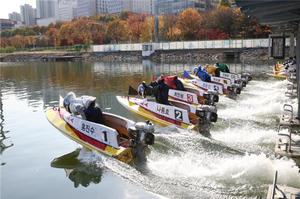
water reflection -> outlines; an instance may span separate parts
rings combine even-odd
[[[4,128],[4,118],[3,107],[3,103],[2,98],[3,98],[2,94],[2,90],[0,86],[0,154],[1,154],[8,148],[13,146],[13,143],[9,144],[5,144],[5,140],[6,141],[8,137],[4,134],[6,134],[10,131],[5,131]],[[1,162],[2,165],[6,164],[2,162]]]
[[[18,99],[24,99],[28,100],[28,105],[32,107],[37,107],[41,105],[40,102],[43,102],[44,109],[58,102],[58,95],[65,95],[68,91],[73,91],[79,95],[86,94],[101,96],[108,94],[123,94],[128,89],[128,85],[137,86],[142,80],[150,81],[153,75],[181,73],[184,70],[191,70],[195,63],[179,64],[174,64],[156,63],[148,61],[144,61],[141,63],[103,63],[99,62],[93,63],[70,62],[54,63],[32,63],[21,65],[2,64],[0,68],[0,80],[3,86],[3,93],[14,93]],[[252,73],[260,73],[269,66],[252,67],[254,65],[244,65],[240,63],[232,63],[229,68],[233,71],[248,71]]]
[[[74,187],[76,188],[80,185],[84,187],[88,187],[91,183],[97,184],[101,182],[102,170],[101,168],[94,164],[85,164],[79,161],[77,158],[79,154],[80,150],[78,148],[77,150],[54,159],[51,163],[51,167],[64,169],[67,177],[74,183]]]

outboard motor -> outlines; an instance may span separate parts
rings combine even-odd
[[[241,89],[238,84],[232,84],[232,85],[227,87],[227,89],[231,92],[235,94],[241,94]]]
[[[237,79],[233,82],[236,84],[239,84],[243,86],[241,87],[246,87],[247,82],[245,78],[240,78],[242,79]]]
[[[129,128],[129,134],[132,139],[132,144],[133,152],[134,156],[138,158],[138,160],[143,162],[146,161],[147,146],[149,145],[153,145],[155,140],[154,131],[154,125],[149,121],[145,121],[147,122],[139,122],[135,123],[135,125]]]
[[[235,84],[235,83],[231,85],[235,90],[235,91],[237,94],[241,94],[242,87],[243,86],[239,84]]]
[[[199,117],[198,126],[199,133],[201,133],[205,135],[210,135],[210,128],[211,122],[216,122],[218,117],[217,112],[216,114],[217,110],[215,106],[204,105],[202,105],[198,107],[196,111],[196,115]]]
[[[245,78],[247,82],[252,80],[252,77],[250,73],[243,73],[241,74],[242,78]]]
[[[203,96],[205,99],[205,104],[208,105],[212,105],[212,106],[219,101],[219,99],[218,92],[216,91],[208,90],[207,93],[204,93]]]
[[[231,86],[228,86],[227,88],[228,92],[227,96],[232,99],[236,99],[237,93],[236,94],[236,89]]]

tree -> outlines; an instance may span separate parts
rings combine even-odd
[[[197,38],[197,34],[203,21],[202,22],[203,18],[200,15],[197,10],[192,8],[189,8],[180,13],[177,22],[178,20],[177,25],[182,34],[183,38],[188,40],[192,40]]]
[[[141,32],[140,39],[143,42],[148,42],[153,41],[154,35],[154,18],[152,16],[148,16],[143,23]]]
[[[126,23],[131,25],[129,26],[128,26],[130,30],[130,34],[131,38],[132,41],[136,42],[140,40],[140,37],[142,32],[145,19],[146,18],[145,15],[141,14],[134,14],[130,15],[126,21],[128,22]]]
[[[226,7],[230,7],[230,3],[229,0],[221,0],[219,5],[222,6]]]
[[[46,38],[47,36],[48,41],[48,45],[55,46],[55,47],[59,45],[59,37],[58,30],[55,28],[53,27],[49,29],[45,34]]]
[[[232,9],[228,7],[221,6],[216,9],[210,12],[209,17],[206,22],[206,27],[209,29],[219,29],[227,34],[231,37],[234,35],[233,27],[234,21],[234,14]]]
[[[200,29],[198,33],[198,39],[203,40],[210,40],[225,39],[229,39],[229,35],[225,33],[219,29]]]
[[[16,48],[25,48],[26,43],[24,37],[19,35],[17,35],[15,36],[10,38],[10,41],[11,45],[15,47]]]
[[[113,21],[108,23],[107,31],[106,33],[113,43],[118,43],[122,41],[128,41],[129,35],[129,30],[127,22],[123,20],[117,19]]]

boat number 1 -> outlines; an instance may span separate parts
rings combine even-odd
[[[183,120],[183,116],[182,111],[176,110],[175,111],[175,119],[178,120],[182,121]]]
[[[104,134],[104,141],[107,142],[107,132],[105,131],[101,132]]]

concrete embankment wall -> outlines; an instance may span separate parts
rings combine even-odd
[[[215,61],[213,62],[229,60],[227,58],[243,61],[251,61],[262,60],[260,61],[268,60],[268,48],[255,48],[253,49],[246,49],[240,50],[235,52],[222,49],[212,49],[182,50],[156,51],[151,57],[147,58],[153,61],[158,62],[176,63],[179,62],[191,62],[200,63],[204,61]],[[141,51],[125,52],[127,51],[119,51],[121,52],[90,53],[83,55],[84,60],[89,61],[119,62],[126,61],[126,62],[133,61],[139,61],[143,60]]]
[[[268,48],[245,48],[235,52],[222,49],[214,49],[180,50],[160,51],[156,51],[149,59],[156,62],[166,62],[170,63],[181,62],[190,62],[201,63],[204,61],[223,61],[229,58],[242,61],[254,61],[258,60],[263,61],[268,59]],[[85,61],[93,61],[116,62],[134,62],[143,60],[141,51],[125,52],[127,51],[121,51],[119,52],[88,52],[80,53],[74,52],[46,53],[42,52],[22,53],[13,53],[4,55],[2,54],[0,58],[1,62],[19,62],[42,61],[76,61],[80,60]],[[288,53],[288,47],[286,51]]]

